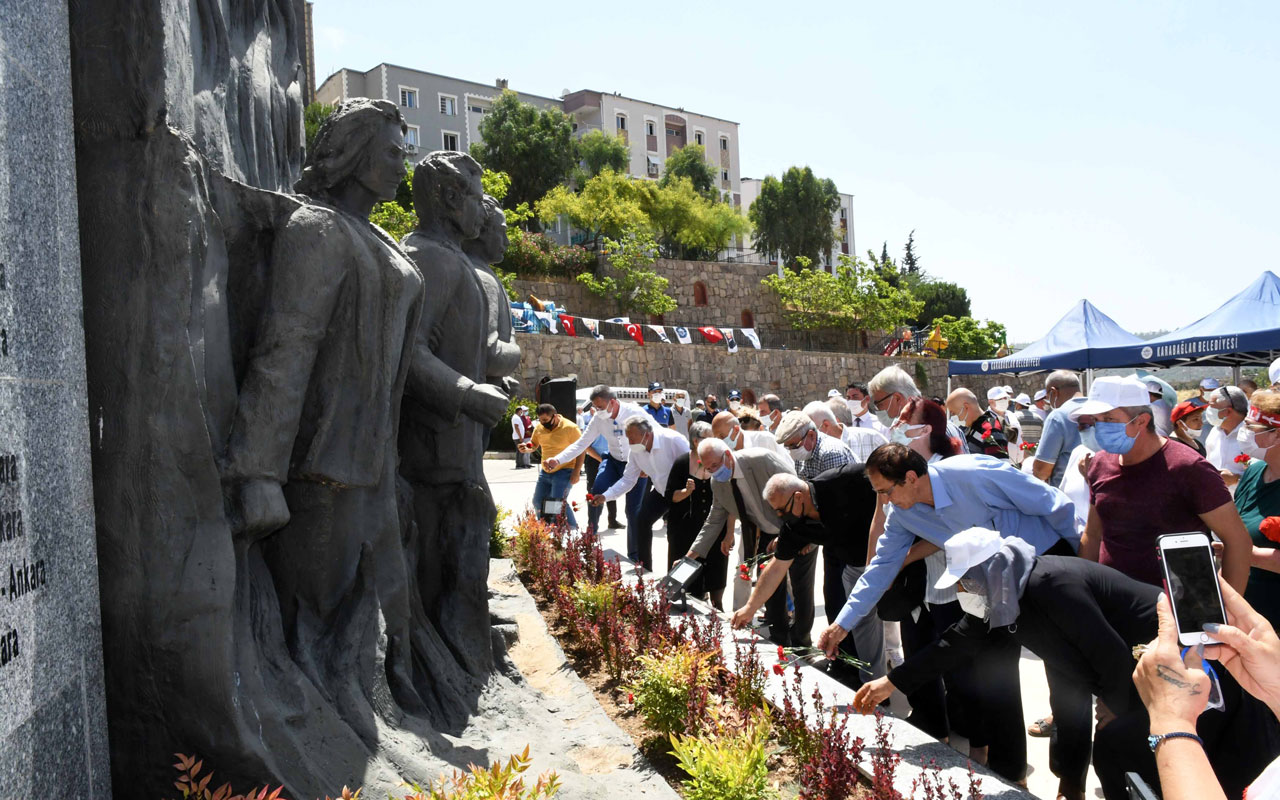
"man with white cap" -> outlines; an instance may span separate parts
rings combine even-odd
[[[1080,428],[1082,442],[1096,451],[1087,470],[1091,505],[1080,547],[1080,556],[1113,567],[1138,580],[1160,587],[1163,578],[1155,538],[1166,533],[1198,531],[1216,533],[1223,543],[1222,576],[1240,591],[1246,586],[1253,544],[1221,477],[1211,465],[1191,448],[1158,435],[1152,420],[1147,387],[1134,376],[1095,379],[1088,400],[1072,409],[1069,416]]]
[[[1043,423],[1052,409],[1049,407],[1047,391],[1043,388],[1037,390],[1032,397],[1031,410],[1034,415]]]
[[[1173,406],[1165,400],[1165,387],[1161,380],[1152,375],[1148,375],[1141,378],[1148,391],[1151,408],[1157,432],[1162,436],[1170,436],[1173,430],[1171,415]]]
[[[1050,701],[1058,727],[1050,756],[1060,780],[1057,797],[1079,800],[1083,797],[1092,744],[1092,695],[1097,695],[1110,715],[1146,714],[1131,682],[1133,645],[1148,641],[1156,629],[1156,599],[1160,591],[1104,566],[1073,557],[1037,555],[1032,547],[1018,538],[1003,538],[994,530],[976,528],[959,532],[945,543],[948,570],[937,582],[938,589],[960,584],[958,596],[967,616],[947,630],[940,639],[882,677],[863,686],[855,696],[854,709],[868,714],[895,689],[909,691],[946,670],[964,666],[994,643],[1008,642],[1027,647],[1044,661],[1050,684]],[[1107,798],[1124,798],[1123,765],[1117,770],[1098,769]],[[1097,753],[1100,763],[1107,751],[1105,725],[1099,733]],[[1145,730],[1128,735],[1145,738]]]
[[[1023,443],[1035,444],[1039,442],[1043,426],[1043,418],[1034,413],[1031,399],[1025,392],[1019,394],[1013,399],[1014,415],[1018,421]]]
[[[1011,412],[1011,406],[1013,395],[1010,387],[1003,386],[990,388],[987,393],[988,403],[988,410],[1000,421],[1005,433],[1007,441],[1007,452],[1010,459],[1015,465],[1021,463],[1022,459],[1021,445],[1022,441],[1021,426],[1015,414]]]
[[[511,418],[513,444],[516,450],[516,469],[532,468],[531,451],[527,451],[522,448],[530,443],[533,430],[532,421],[528,415],[528,407],[521,404]]]

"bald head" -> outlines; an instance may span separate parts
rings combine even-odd
[[[971,390],[962,387],[951,392],[946,399],[946,406],[949,413],[955,416],[968,427],[981,414],[979,402],[976,396]]]
[[[697,450],[699,461],[704,469],[710,472],[717,471],[728,459],[728,463],[732,464],[732,457],[729,453],[729,449],[724,442],[717,438],[709,438],[699,442]]]
[[[786,473],[779,473],[770,477],[765,486],[762,493],[764,500],[775,509],[783,507],[795,493],[801,492],[807,497],[809,490],[808,483],[794,474]]]
[[[712,431],[714,436],[723,438],[739,424],[736,416],[732,411],[726,410],[715,415],[712,420]]]

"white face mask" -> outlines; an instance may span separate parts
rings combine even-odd
[[[957,598],[962,610],[966,613],[984,620],[987,619],[989,612],[989,603],[986,595],[965,591],[957,592]]]
[[[639,455],[647,452],[645,445],[642,441],[637,443],[633,443],[629,445],[629,449],[632,455]]]
[[[662,404],[664,400],[664,392],[655,392],[650,396],[652,404]]]
[[[997,400],[991,401],[990,406],[991,410],[997,413],[1002,414],[1008,410],[1010,400],[1006,399]]]
[[[1223,421],[1222,412],[1210,406],[1205,408],[1202,417],[1203,423],[1213,427],[1219,427]]]
[[[1265,458],[1267,453],[1274,445],[1274,443],[1266,447],[1259,446],[1256,441],[1257,434],[1242,425],[1236,436],[1238,442],[1242,453],[1252,458],[1261,460]],[[1261,435],[1264,435],[1274,439],[1274,434],[1270,433],[1265,433]]]
[[[860,400],[846,399],[846,404],[852,414],[856,417],[863,416],[866,412],[866,407],[865,400]]]
[[[794,462],[799,463],[806,461],[812,454],[812,449],[807,449],[802,446],[796,448],[786,450]]]
[[[740,401],[736,400],[729,400],[729,406],[730,410],[735,411],[739,409],[740,405]]]

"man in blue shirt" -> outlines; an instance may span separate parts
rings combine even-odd
[[[665,396],[661,382],[653,382],[648,386],[649,401],[643,408],[658,425],[669,428],[674,428],[674,420],[671,410],[664,405]]]
[[[1038,553],[1072,555],[1078,550],[1080,537],[1076,529],[1073,503],[1063,493],[993,457],[981,455],[958,455],[929,465],[921,455],[901,444],[888,444],[876,449],[866,463],[865,474],[880,498],[893,504],[873,558],[858,581],[834,623],[824,630],[816,645],[833,658],[838,645],[859,620],[872,611],[905,563],[916,536],[940,549],[954,533],[976,527],[994,530],[1006,537],[1015,536],[1030,544]]]
[[[1045,384],[1048,402],[1054,409],[1045,420],[1033,466],[1033,475],[1055,487],[1059,487],[1072,453],[1080,443],[1079,425],[1070,419],[1070,412],[1088,399],[1082,393],[1079,378],[1074,372],[1059,369],[1048,376]]]

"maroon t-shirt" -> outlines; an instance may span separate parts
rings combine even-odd
[[[1139,464],[1121,467],[1118,456],[1107,452],[1095,453],[1087,474],[1091,503],[1097,511],[1101,529],[1100,563],[1110,566],[1137,580],[1159,586],[1163,583],[1155,538],[1163,534],[1210,530],[1198,516],[1233,502],[1232,498],[1219,472],[1193,449],[1169,439],[1160,451]]]

